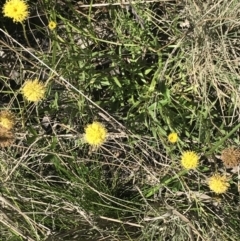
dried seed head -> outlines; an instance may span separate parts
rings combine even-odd
[[[228,168],[232,168],[238,166],[240,163],[240,149],[236,147],[228,147],[230,148],[226,148],[222,151],[221,155],[221,159],[223,162],[224,166],[226,166]]]
[[[14,137],[13,133],[5,128],[0,126],[0,147],[7,147],[11,145],[14,141]]]
[[[8,130],[10,130],[14,127],[15,121],[15,117],[13,113],[9,111],[3,110],[4,111],[0,111],[0,126]]]

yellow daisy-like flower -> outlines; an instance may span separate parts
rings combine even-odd
[[[46,92],[46,88],[43,83],[38,81],[38,79],[34,79],[36,80],[26,80],[26,81],[23,86],[21,90],[21,91],[23,95],[28,101],[32,101],[34,102],[39,101],[44,98],[45,92]]]
[[[216,193],[219,194],[225,193],[229,187],[231,185],[228,182],[228,180],[226,176],[224,175],[218,174],[214,174],[213,176],[209,178],[208,184],[210,189]]]
[[[172,143],[176,143],[178,139],[178,137],[177,133],[173,132],[174,133],[170,133],[168,136],[168,141]]]
[[[196,169],[199,163],[199,159],[198,155],[195,152],[191,151],[185,151],[187,152],[183,152],[181,159],[181,163],[183,167],[189,170],[192,169]]]
[[[50,21],[48,25],[49,29],[51,30],[55,29],[57,25],[56,22],[52,21]]]
[[[25,0],[7,0],[3,7],[3,13],[5,17],[8,17],[13,19],[13,22],[22,22],[28,18],[29,14],[28,7],[29,9],[29,7]]]
[[[8,111],[1,111],[0,114],[0,126],[6,129],[7,130],[11,130],[13,127],[15,123],[15,119],[13,113],[12,113]]]
[[[103,125],[101,123],[97,122],[93,122],[92,124],[87,125],[86,129],[85,127],[85,132],[84,137],[86,142],[90,145],[95,146],[99,146],[103,144],[106,141],[107,137],[107,131]]]

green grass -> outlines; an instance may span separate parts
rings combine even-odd
[[[70,1],[30,1],[31,11],[30,17],[22,24],[14,24],[11,19],[0,16],[0,49],[4,53],[0,58],[0,108],[11,110],[16,116],[17,120],[14,131],[16,139],[12,146],[0,149],[0,184],[1,197],[0,240],[61,241],[132,240],[137,241],[236,240],[240,239],[239,222],[239,185],[238,170],[226,169],[220,159],[221,151],[226,147],[239,145],[239,46],[239,17],[236,10],[240,7],[239,1],[212,1],[206,4],[191,0],[183,2],[175,1],[159,1],[148,3],[138,0],[129,5],[111,5],[109,1],[83,1],[86,6]],[[84,127],[93,121],[98,121],[104,124],[109,133],[109,139],[99,148],[93,148],[83,141]],[[25,80],[37,78],[47,84],[46,99],[37,103],[26,102],[19,91]],[[208,178],[217,171],[229,177],[230,186],[226,194],[216,195],[208,187]],[[189,150],[195,151],[200,157],[200,165],[196,170],[186,171],[180,164],[181,153]],[[177,132],[180,140],[175,144],[169,143],[167,137],[170,132]],[[51,32],[47,26],[50,20],[57,21],[57,28]],[[48,117],[50,122],[47,129],[42,126],[43,117]]]

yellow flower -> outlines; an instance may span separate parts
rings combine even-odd
[[[49,29],[51,30],[55,29],[57,25],[56,22],[52,21],[50,21],[48,25]]]
[[[184,168],[188,169],[188,170],[197,168],[197,167],[199,163],[199,158],[197,154],[195,152],[191,151],[185,151],[187,152],[183,152],[181,159],[181,163]]]
[[[210,189],[216,193],[219,194],[225,193],[230,185],[228,182],[228,180],[226,176],[225,175],[215,174],[213,176],[209,178],[208,184]]]
[[[3,7],[3,13],[5,17],[8,17],[13,19],[13,22],[22,22],[27,19],[28,15],[29,17],[28,5],[25,0],[7,0]]]
[[[14,116],[11,112],[7,111],[1,111],[0,114],[0,126],[6,129],[7,130],[11,130],[13,127],[15,122],[14,117]]]
[[[103,144],[106,140],[107,136],[107,131],[103,125],[101,123],[97,122],[93,122],[92,124],[87,125],[86,129],[85,127],[85,132],[84,137],[86,142],[90,145],[95,146],[99,146]]]
[[[23,86],[21,90],[22,93],[25,98],[29,101],[39,101],[44,98],[45,92],[46,92],[46,88],[42,82],[40,82],[36,79],[34,80],[26,80],[26,81]]]
[[[173,132],[174,133],[170,133],[168,136],[168,141],[172,143],[176,143],[178,139],[178,137],[177,133]]]

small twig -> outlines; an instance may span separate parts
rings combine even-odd
[[[117,219],[110,218],[102,216],[99,217],[99,218],[110,221],[118,223],[130,225],[131,226],[143,228],[143,226],[135,223],[122,221]]]
[[[142,4],[158,2],[160,1],[158,0],[146,0],[144,1],[134,1],[124,2],[122,1],[118,3],[106,3],[94,4],[90,4],[84,5],[86,4],[80,4],[79,2],[79,7],[82,8],[94,7],[98,7],[115,6],[128,6],[132,4]],[[171,0],[162,0],[160,2],[168,2]]]

